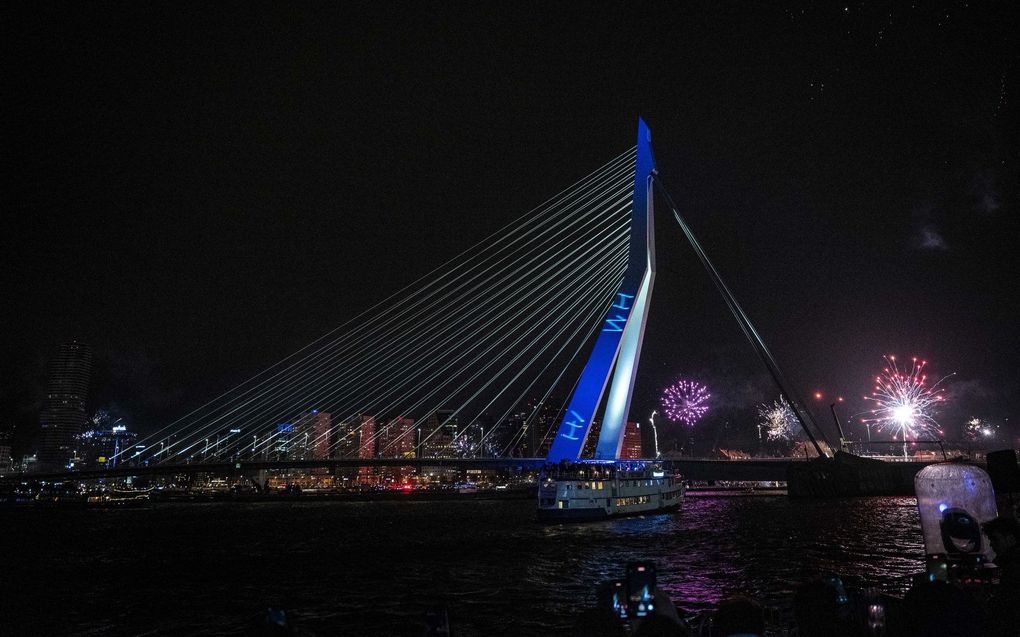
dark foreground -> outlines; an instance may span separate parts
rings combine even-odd
[[[425,606],[438,603],[447,606],[458,635],[542,635],[572,624],[576,613],[593,605],[596,583],[619,576],[628,560],[657,561],[660,585],[683,611],[702,612],[731,594],[745,592],[765,601],[787,599],[794,588],[822,570],[863,578],[891,593],[906,590],[908,575],[923,570],[923,553],[914,498],[801,501],[778,497],[688,499],[682,512],[585,524],[539,525],[531,501],[385,502],[317,502],[166,504],[123,510],[8,509],[2,512],[4,634],[155,635],[184,634],[244,634],[270,605],[292,610],[300,627],[318,634],[418,635]]]

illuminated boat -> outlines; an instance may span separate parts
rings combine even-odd
[[[564,463],[549,466],[543,473],[538,495],[538,518],[542,521],[594,520],[619,516],[656,513],[674,510],[683,505],[684,487],[679,476],[669,474],[657,465],[635,462],[617,462],[613,463]]]

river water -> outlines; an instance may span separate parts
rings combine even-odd
[[[423,609],[432,603],[447,606],[457,635],[543,635],[572,624],[575,612],[594,604],[594,589],[599,581],[622,576],[627,561],[652,560],[658,564],[659,584],[683,611],[702,612],[733,593],[748,593],[765,601],[787,599],[795,586],[823,570],[858,577],[892,592],[905,590],[907,576],[923,569],[923,550],[914,498],[876,498],[830,501],[801,501],[780,497],[688,498],[681,512],[584,524],[542,525],[535,522],[533,501],[395,502],[318,502],[167,504],[128,510],[9,509],[0,513],[5,634],[152,635],[177,634],[244,635],[268,606],[289,608],[303,629],[319,635],[419,635]]]

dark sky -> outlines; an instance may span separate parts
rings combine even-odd
[[[925,356],[934,376],[954,372],[944,419],[957,423],[972,415],[1001,422],[1020,408],[1017,183],[1020,114],[1020,21],[1013,3],[763,3],[709,2],[610,7],[513,3],[285,4],[28,4],[4,8],[6,207],[2,240],[3,418],[30,428],[43,363],[60,340],[77,337],[96,347],[96,405],[114,405],[148,430],[278,360],[436,266],[632,145],[637,115],[651,126],[661,176],[706,248],[801,393],[846,394],[849,409],[858,409],[884,354]],[[714,382],[719,399],[749,404],[767,397],[761,368],[668,215],[658,219],[659,273],[633,411],[647,413],[661,387],[681,373]]]

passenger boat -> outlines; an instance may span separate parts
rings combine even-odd
[[[543,473],[538,492],[538,517],[540,521],[596,520],[619,516],[664,512],[680,508],[684,497],[684,486],[679,477],[666,472],[657,464],[630,461],[593,462],[551,464]]]

